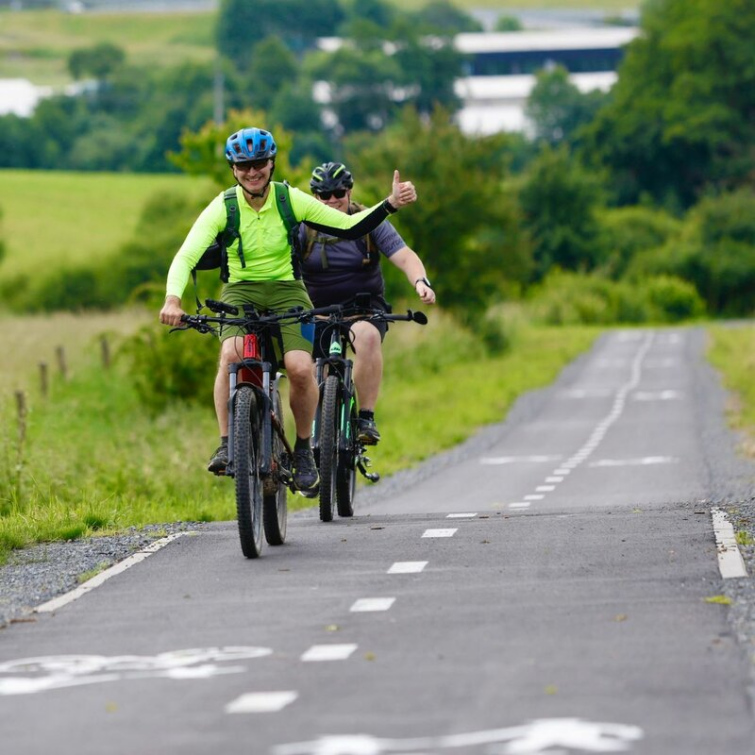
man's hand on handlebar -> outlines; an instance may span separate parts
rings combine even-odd
[[[181,300],[174,295],[167,296],[159,315],[160,323],[172,326],[179,326],[182,321],[182,317],[186,314],[181,307]]]

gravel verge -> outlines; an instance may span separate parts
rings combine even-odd
[[[755,707],[755,462],[738,453],[743,439],[727,427],[725,420],[727,395],[716,372],[704,359],[705,332],[695,328],[688,340],[695,400],[699,408],[697,431],[705,452],[708,495],[707,506],[723,508],[737,531],[747,543],[739,545],[750,576],[739,579],[722,580],[721,591],[731,602],[729,613],[732,629],[750,660],[751,683],[750,698]],[[30,619],[35,607],[78,586],[82,575],[106,568],[142,550],[156,540],[180,531],[202,531],[203,523],[180,522],[129,530],[121,535],[98,537],[70,542],[42,544],[16,553],[0,570],[0,628]],[[359,488],[359,503],[363,513],[368,513],[369,503],[389,496],[430,476],[439,468],[483,452],[509,431],[515,422],[536,413],[549,393],[568,384],[586,354],[564,369],[553,387],[527,393],[514,405],[506,421],[485,427],[459,446],[382,481],[377,486]],[[316,509],[312,508],[294,514],[303,517],[316,516]]]

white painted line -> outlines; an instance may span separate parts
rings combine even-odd
[[[509,508],[514,509],[523,509],[528,508],[532,505],[531,504],[530,502],[513,502],[509,504]]]
[[[296,700],[299,693],[292,691],[281,691],[279,692],[271,692],[249,693],[242,695],[237,699],[226,705],[225,710],[226,714],[278,712]]]
[[[405,562],[395,562],[387,571],[388,574],[399,574],[418,573],[423,571],[428,562],[426,561],[407,561]]]
[[[569,475],[572,470],[568,468],[560,468],[555,470],[554,469],[554,474],[557,475]]]
[[[546,478],[545,482],[548,483],[557,483],[563,481],[564,477],[562,476],[551,476]]]
[[[533,501],[542,500],[545,496],[541,494],[530,494],[523,497],[527,501]]]
[[[536,489],[537,492],[550,492],[556,489],[554,485],[543,485],[541,486],[537,486]]]
[[[531,455],[533,456],[514,456],[492,457],[484,457],[479,460],[479,463],[485,465],[499,465],[513,463],[525,462],[538,463],[552,461],[557,461],[562,457],[555,456]]]
[[[307,662],[315,662],[345,660],[359,647],[355,644],[334,644],[332,645],[315,645],[311,647],[301,656],[301,660]]]
[[[606,467],[627,466],[652,465],[678,463],[679,459],[674,457],[647,457],[631,459],[604,459],[589,463],[589,467]]]
[[[477,513],[453,513],[449,514],[445,517],[451,519],[462,518],[475,518],[477,515]]]
[[[446,529],[428,529],[423,533],[422,538],[438,538],[451,537],[458,531],[457,528],[450,528]]]
[[[170,535],[154,542],[145,548],[93,577],[75,589],[61,596],[57,597],[38,606],[34,610],[38,613],[55,611],[72,602],[99,586],[112,577],[123,572],[144,560],[149,556],[158,551],[174,540],[186,534],[183,532]]]
[[[353,604],[350,609],[351,612],[375,612],[386,611],[390,609],[396,599],[392,596],[387,598],[364,598],[356,600]]]
[[[747,577],[747,572],[745,564],[738,547],[733,527],[728,520],[724,511],[718,508],[712,508],[711,512],[715,537],[717,544],[719,569],[723,579]]]

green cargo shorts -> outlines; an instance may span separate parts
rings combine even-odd
[[[240,307],[244,304],[252,304],[257,311],[282,313],[294,307],[312,308],[312,304],[303,282],[299,279],[290,281],[245,281],[226,283],[222,289],[221,302]],[[300,349],[312,354],[314,334],[314,325],[308,324],[286,322],[280,324],[284,353]],[[244,335],[243,329],[235,326],[226,326],[221,329],[219,337],[221,341],[234,337]]]

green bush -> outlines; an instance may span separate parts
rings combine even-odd
[[[167,326],[157,325],[145,327],[125,342],[118,355],[128,361],[133,382],[141,403],[150,411],[157,414],[174,402],[207,404],[211,399],[213,383],[217,368],[218,342],[215,338],[193,332],[183,333],[170,333]]]
[[[535,321],[551,325],[595,324],[599,325],[677,322],[701,316],[704,312],[704,304],[693,285],[670,276],[657,276],[635,281],[614,281],[598,275],[582,275],[557,271],[549,275],[541,286],[534,290],[529,299],[528,306]]]
[[[742,191],[703,200],[689,212],[678,240],[670,240],[660,249],[639,253],[627,268],[627,275],[635,280],[657,275],[671,275],[693,284],[711,314],[725,316],[748,316],[754,309],[752,293],[755,289],[755,193],[749,190]]]
[[[622,278],[635,255],[646,250],[658,248],[679,233],[682,223],[664,211],[640,206],[627,206],[629,207],[603,209],[596,215],[599,226],[600,245],[604,250],[604,261],[600,270],[614,279]]]

